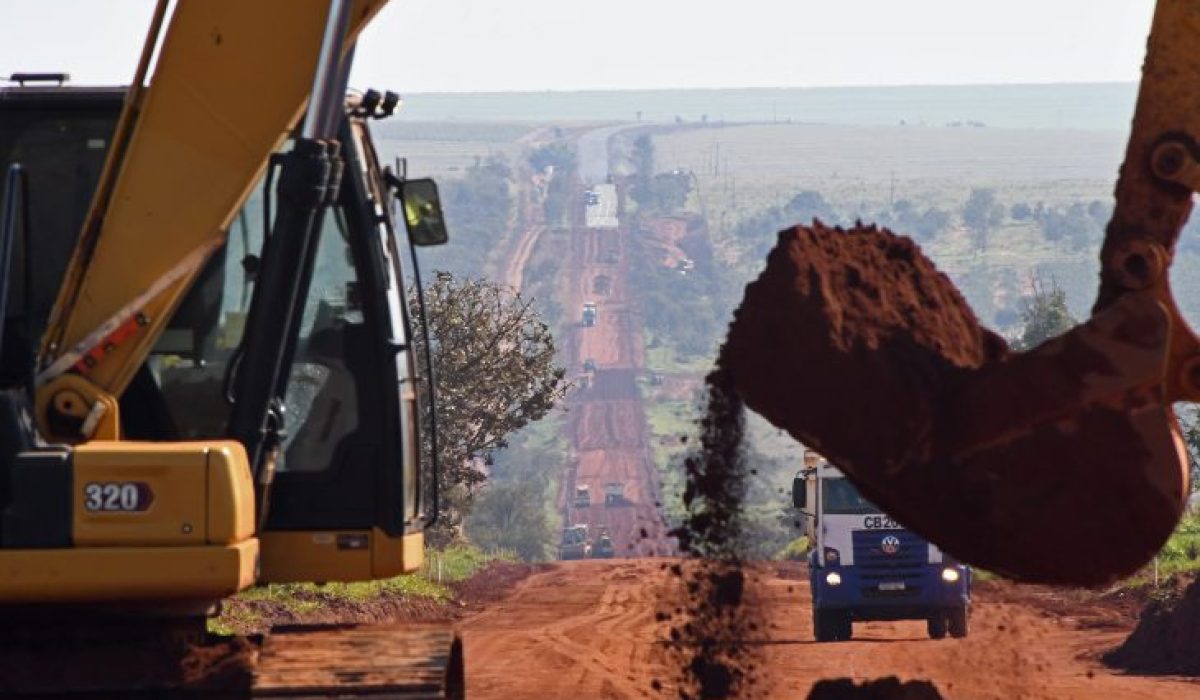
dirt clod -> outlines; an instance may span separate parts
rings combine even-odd
[[[857,686],[852,679],[846,678],[819,681],[813,686],[807,700],[942,700],[942,697],[932,682],[920,680],[901,682],[896,676],[863,682]]]

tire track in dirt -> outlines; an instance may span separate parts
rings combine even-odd
[[[526,580],[505,601],[466,622],[462,627],[470,697],[504,699],[521,697],[626,699],[656,697],[649,680],[666,674],[663,651],[657,644],[641,642],[662,638],[666,632],[654,615],[660,586],[665,580],[660,562],[642,561],[572,562]]]
[[[956,700],[1088,700],[1118,698],[1125,700],[1193,700],[1200,696],[1200,680],[1118,674],[1099,663],[1100,654],[1119,643],[1132,626],[1090,628],[983,589],[977,596],[970,635],[964,639],[929,640],[922,622],[880,622],[855,624],[853,641],[821,644],[813,641],[807,571],[799,565],[784,573],[772,566],[756,565],[748,570],[748,596],[763,612],[770,625],[748,643],[761,647],[765,672],[758,675],[761,697],[804,699],[817,680],[846,676],[860,681],[895,675],[903,680],[926,679],[935,684],[944,698]],[[525,579],[508,596],[462,624],[469,697],[485,700],[519,698],[676,698],[668,639],[669,623],[656,619],[665,601],[676,600],[683,580],[668,573],[669,559],[565,562]]]
[[[1086,629],[1047,615],[1027,605],[991,601],[986,590],[977,593],[971,620],[971,634],[965,639],[930,640],[921,621],[855,623],[853,641],[819,644],[812,640],[811,591],[802,568],[803,581],[768,576],[756,586],[756,595],[772,623],[763,658],[769,673],[762,675],[768,697],[804,697],[817,678],[851,677],[858,681],[894,675],[906,680],[926,679],[935,683],[944,697],[959,700],[1091,700],[1101,698],[1180,700],[1200,697],[1200,683],[1176,679],[1142,677],[1115,673],[1101,664],[1098,655],[1119,643],[1128,631],[1119,629]]]
[[[538,225],[529,228],[523,232],[514,252],[508,259],[503,274],[503,281],[505,285],[518,291],[523,290],[525,269],[535,248],[538,241],[545,230],[544,226]]]

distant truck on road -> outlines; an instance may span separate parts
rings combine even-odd
[[[814,630],[818,642],[850,640],[854,621],[925,619],[930,638],[966,637],[970,607],[971,569],[952,560],[927,541],[900,525],[863,497],[856,488],[840,471],[811,452],[805,455],[806,466],[793,480],[793,504],[802,514],[803,528],[813,546],[809,556]]]
[[[595,541],[592,548],[592,556],[595,558],[613,558],[615,555],[615,547],[610,532],[605,528],[601,528]]]
[[[592,327],[596,325],[597,319],[597,306],[595,302],[588,302],[583,304],[582,317],[582,322],[585,327]]]

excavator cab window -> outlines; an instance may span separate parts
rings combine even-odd
[[[0,89],[0,165],[5,172],[11,164],[20,163],[27,174],[27,193],[29,205],[29,229],[15,239],[9,279],[3,350],[0,359],[0,385],[11,386],[21,378],[7,375],[29,365],[33,348],[44,327],[91,200],[121,108],[123,88],[79,88],[15,87]],[[33,280],[29,287],[30,299],[26,300],[25,264],[31,267]],[[9,213],[0,211],[0,221]]]
[[[298,530],[377,527],[394,536],[413,529],[419,520],[419,478],[413,364],[410,354],[403,286],[371,183],[377,171],[365,164],[366,151],[347,140],[355,137],[347,124],[342,131],[347,174],[338,201],[325,212],[306,295],[285,400],[283,448],[270,498],[267,530]],[[225,245],[212,257],[175,314],[145,369],[161,393],[175,440],[220,437],[230,414],[229,394],[234,372],[253,371],[238,365],[237,350],[242,341],[264,237],[262,185],[233,220]]]
[[[369,343],[353,254],[348,242],[348,226],[343,210],[338,207],[327,212],[318,242],[314,273],[304,306],[295,360],[292,366],[286,397],[287,434],[284,439],[284,457],[278,468],[282,472],[314,472],[332,469],[344,455],[339,454],[339,446],[352,438],[367,410],[359,404],[360,391],[357,381],[370,376],[369,361],[362,357],[361,349]]]

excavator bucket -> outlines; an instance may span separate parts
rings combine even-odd
[[[1200,400],[1200,342],[1181,317],[1171,294],[1168,270],[1200,178],[1200,3],[1163,0],[1156,9],[1136,114],[1101,257],[1101,290],[1089,321],[1027,352],[1012,353],[1001,338],[982,328],[961,295],[910,240],[871,226],[836,230],[817,223],[783,232],[760,278],[748,287],[718,362],[747,406],[829,458],[874,502],[955,557],[1018,580],[1069,585],[1101,585],[1136,571],[1156,554],[1179,521],[1188,491],[1188,462],[1172,403]]]
[[[746,405],[838,465],[871,501],[960,560],[1018,579],[1061,584],[1099,584],[1137,569],[1157,551],[1180,517],[1186,485],[1186,462],[1170,410],[1157,388],[1166,359],[1167,315],[1153,303],[1130,297],[1064,336],[1023,354],[1010,353],[999,338],[980,327],[962,297],[909,240],[869,227],[845,231],[816,224],[783,232],[762,276],[749,286],[726,341],[721,362]]]

